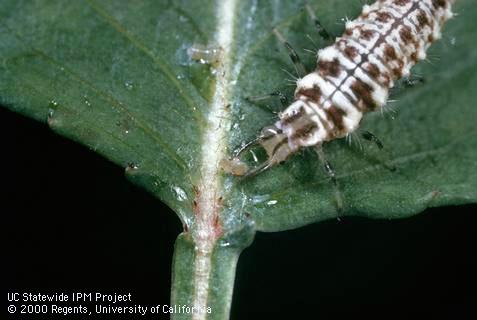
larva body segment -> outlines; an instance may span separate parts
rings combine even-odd
[[[283,161],[301,148],[320,145],[324,142],[343,137],[357,129],[364,114],[378,109],[386,105],[389,90],[399,78],[410,75],[410,69],[420,60],[425,59],[427,50],[432,42],[440,38],[441,28],[445,21],[452,17],[451,6],[454,0],[379,0],[371,5],[365,5],[360,16],[356,20],[346,22],[346,29],[342,37],[337,38],[334,44],[319,51],[316,70],[297,81],[294,102],[282,112],[274,126],[263,129],[261,135],[252,143],[259,143],[267,152],[269,160],[251,173],[257,173]],[[237,155],[250,146],[250,142],[246,147],[242,148]]]

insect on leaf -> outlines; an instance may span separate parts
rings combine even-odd
[[[273,34],[272,25],[296,48],[309,70],[315,67],[315,55],[304,49],[316,50],[330,44],[321,38],[304,9],[304,1],[260,2],[255,1],[234,3],[234,23],[228,48],[219,48],[227,58],[209,64],[194,60],[190,53],[190,48],[208,48],[216,43],[220,20],[215,2],[198,3],[191,1],[144,1],[133,5],[124,1],[8,1],[2,1],[0,29],[0,101],[5,107],[47,123],[55,131],[85,145],[126,169],[126,176],[170,206],[189,228],[194,222],[194,199],[198,198],[197,187],[204,183],[204,167],[213,168],[220,197],[219,218],[224,232],[241,228],[244,223],[252,223],[257,230],[272,231],[288,229],[338,216],[333,188],[314,153],[306,151],[297,154],[285,163],[251,179],[238,179],[219,170],[219,160],[228,157],[234,148],[257,135],[259,129],[277,120],[268,107],[278,107],[278,101],[249,102],[246,98],[280,89],[291,96],[294,89],[288,75],[295,72],[285,49]],[[360,126],[379,137],[384,145],[384,151],[365,143],[359,148],[357,140],[350,146],[342,139],[325,144],[324,152],[336,171],[343,202],[343,214],[382,218],[400,218],[420,212],[427,207],[472,202],[477,199],[476,122],[477,49],[473,43],[476,36],[474,25],[475,7],[470,0],[460,0],[454,7],[457,16],[445,25],[442,39],[434,44],[428,52],[428,59],[413,68],[413,74],[424,81],[408,88],[402,83],[392,92],[387,108],[397,111],[368,114]],[[308,1],[322,25],[332,34],[340,34],[344,31],[343,18],[357,16],[361,9],[358,1],[322,1]],[[220,148],[204,156],[213,117],[218,121],[221,139]],[[223,107],[216,115],[217,90],[225,90]]]

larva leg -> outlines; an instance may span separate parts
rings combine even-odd
[[[380,139],[375,136],[375,135],[368,131],[364,130],[361,132],[361,136],[366,140],[375,143],[376,145],[379,149],[383,149],[383,145]]]
[[[304,77],[307,73],[307,72],[299,57],[297,53],[294,49],[289,42],[287,42],[284,36],[275,28],[274,27],[273,31],[275,35],[282,44],[284,45],[288,52],[293,64],[294,64],[298,77],[300,78]]]
[[[248,101],[255,102],[259,102],[263,100],[269,99],[274,97],[278,97],[283,107],[287,107],[289,104],[288,98],[287,98],[285,94],[278,90],[277,90],[270,93],[264,95],[248,97],[246,98]]]
[[[381,150],[384,148],[383,144],[379,138],[370,132],[365,130],[361,131],[361,136],[366,140],[375,143],[377,147]],[[387,168],[391,171],[396,171],[396,167],[392,165],[391,166],[386,164],[384,164],[386,168]],[[388,152],[388,157],[390,157],[390,155]]]
[[[329,177],[334,186],[335,192],[335,200],[337,207],[338,211],[341,212],[343,211],[343,199],[340,191],[338,182],[336,178],[336,174],[330,163],[326,160],[323,150],[321,145],[315,147],[315,150],[321,163],[322,163],[325,172]]]
[[[332,40],[333,37],[331,35],[323,26],[317,18],[313,11],[313,10],[308,3],[306,3],[305,8],[308,14],[312,20],[316,27],[319,34],[323,40],[327,41]]]
[[[417,76],[410,76],[404,79],[404,86],[410,88],[410,87],[414,87],[417,85],[422,84],[426,81],[425,80],[423,77]]]

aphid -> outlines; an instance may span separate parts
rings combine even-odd
[[[342,37],[337,38],[334,44],[318,51],[317,69],[298,80],[293,102],[279,115],[279,119],[274,125],[263,128],[260,135],[236,151],[229,165],[243,165],[238,159],[243,152],[258,144],[267,152],[268,159],[255,168],[237,170],[244,176],[255,175],[286,160],[289,156],[306,147],[315,147],[329,174],[334,178],[332,169],[323,157],[321,145],[325,142],[347,136],[357,130],[364,114],[382,108],[387,103],[389,90],[398,79],[409,76],[411,68],[420,60],[425,59],[427,50],[432,43],[441,36],[440,30],[445,21],[452,17],[451,6],[454,0],[378,0],[373,4],[364,6],[361,14],[356,20],[347,22],[345,31]],[[379,140],[367,131],[364,136],[380,145]]]
[[[215,46],[209,45],[205,45],[197,43],[194,43],[191,47],[187,48],[187,53],[192,60],[200,62],[202,64],[214,64],[218,62],[222,53],[222,49]]]

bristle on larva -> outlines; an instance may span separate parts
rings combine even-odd
[[[365,5],[360,16],[356,19],[346,23],[346,29],[342,37],[337,38],[334,44],[319,51],[316,70],[297,81],[294,102],[279,115],[279,119],[273,127],[267,127],[256,141],[266,149],[269,157],[268,161],[258,169],[261,171],[281,162],[301,148],[320,145],[324,142],[343,137],[351,133],[358,127],[363,116],[367,112],[374,111],[384,106],[388,99],[389,90],[400,77],[409,76],[411,68],[420,60],[425,59],[427,50],[431,44],[441,36],[441,28],[445,21],[452,17],[451,6],[454,0],[380,0],[371,5]]]

